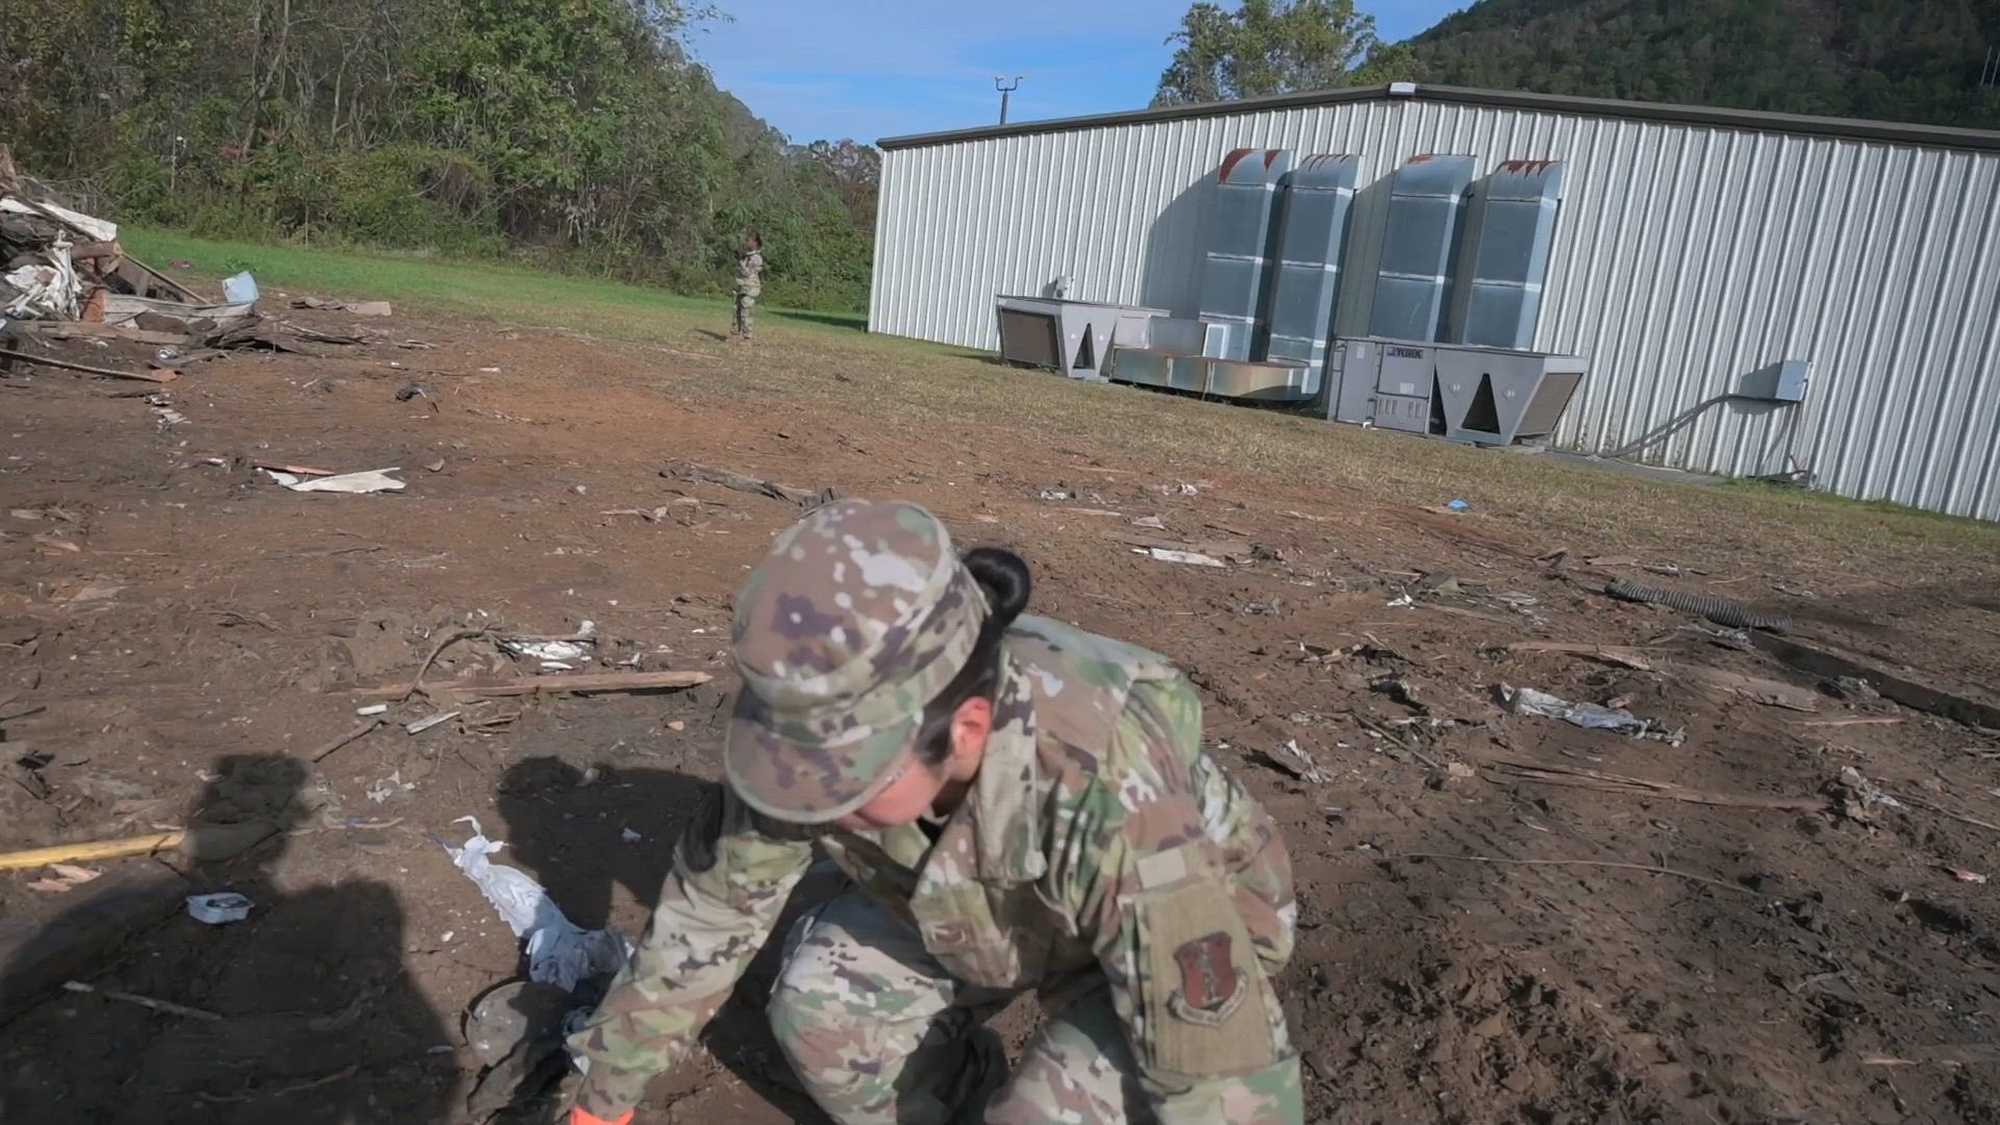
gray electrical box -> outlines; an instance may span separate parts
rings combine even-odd
[[[1738,397],[1785,403],[1797,403],[1805,400],[1810,379],[1810,364],[1802,360],[1785,360],[1750,373],[1744,376],[1738,391]]]

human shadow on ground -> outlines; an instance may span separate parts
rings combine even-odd
[[[597,766],[589,772],[555,757],[533,757],[514,764],[505,772],[497,793],[508,849],[497,859],[520,866],[543,884],[556,904],[578,925],[596,929],[611,920],[618,887],[623,889],[649,916],[657,902],[682,830],[717,784],[676,770]],[[807,1125],[827,1120],[812,1101],[803,1094],[771,1035],[763,1008],[779,967],[785,937],[801,913],[837,893],[843,877],[822,867],[803,879],[731,998],[702,1036],[709,1053],[780,1111]],[[655,1099],[673,1100],[696,1088],[701,1076],[686,1063],[654,1086]],[[625,927],[628,938],[639,938],[638,923]]]
[[[228,862],[198,864],[186,880],[149,859],[117,860],[106,890],[45,926],[0,973],[0,1121],[88,1121],[126,1125],[264,1125],[276,1121],[323,1125],[385,1121],[440,1124],[452,1120],[458,1074],[445,1028],[404,969],[404,914],[390,886],[363,881],[293,890],[299,875],[278,868],[308,811],[301,798],[307,775],[303,762],[279,756],[242,755],[219,758],[186,821],[189,832],[227,834],[230,826],[264,821],[277,832]],[[205,925],[182,909],[182,894],[226,891],[243,894],[254,904],[245,920]],[[165,1011],[110,997],[113,992],[181,1005]],[[63,991],[64,976],[89,985],[93,993]],[[51,973],[51,952],[72,957]]]

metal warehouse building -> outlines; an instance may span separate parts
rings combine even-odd
[[[979,349],[997,348],[996,296],[1045,293],[1060,279],[1070,297],[1195,315],[1218,166],[1235,149],[1352,155],[1361,185],[1378,184],[1419,154],[1470,154],[1488,168],[1513,160],[1561,161],[1566,171],[1533,334],[1534,350],[1586,357],[1590,372],[1552,437],[1558,448],[1607,453],[1653,438],[1634,459],[1700,472],[1753,477],[1802,466],[1834,493],[2000,520],[2000,133],[1452,88],[1398,85],[886,139],[870,330]],[[1363,187],[1353,195],[1345,272],[1356,277],[1383,242],[1389,193]],[[1795,359],[1810,363],[1809,393],[1796,404],[1731,398],[1749,375]],[[1331,334],[1365,335],[1372,287],[1342,284]]]

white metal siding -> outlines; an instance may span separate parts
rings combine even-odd
[[[1668,425],[1699,403],[1735,390],[1743,374],[1788,358],[1812,361],[1812,385],[1804,407],[1719,402],[1638,457],[1693,471],[1745,476],[1785,470],[1788,451],[1837,493],[2000,520],[2000,153],[1416,99],[1308,106],[972,139],[887,151],[870,330],[987,350],[998,346],[993,299],[999,293],[1037,293],[1058,275],[1070,277],[1070,297],[1193,311],[1201,228],[1217,164],[1239,147],[1354,154],[1363,160],[1336,331],[1347,336],[1365,331],[1391,171],[1417,153],[1473,153],[1485,169],[1510,158],[1569,162],[1536,348],[1590,357],[1591,375],[1556,435],[1565,448],[1612,451]]]

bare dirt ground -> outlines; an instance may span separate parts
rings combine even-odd
[[[119,385],[48,372],[0,377],[0,848],[37,847],[289,807],[290,832],[245,858],[204,866],[169,856],[87,863],[101,878],[58,892],[48,869],[0,875],[0,918],[16,931],[75,926],[104,887],[145,898],[172,865],[198,890],[240,890],[258,904],[249,921],[209,928],[178,912],[178,885],[148,923],[68,976],[221,1015],[210,1021],[75,992],[0,997],[0,1120],[28,1122],[461,1121],[475,1063],[458,1028],[464,1006],[517,971],[516,942],[436,841],[463,841],[471,814],[583,924],[639,929],[679,823],[716,769],[730,600],[745,570],[799,511],[786,501],[661,476],[689,461],[807,488],[916,499],[946,516],[965,542],[1012,546],[1037,568],[1036,609],[1167,652],[1204,692],[1212,747],[1285,825],[1303,899],[1301,946],[1281,985],[1306,1065],[1309,1121],[1336,1122],[2000,1122],[2000,890],[1974,877],[2000,873],[2000,737],[1827,684],[1692,629],[1689,616],[1607,599],[1603,582],[1620,575],[1792,614],[1797,634],[1990,703],[2000,675],[2000,565],[1962,548],[1799,554],[1813,530],[1647,539],[1544,511],[1520,526],[1492,511],[1384,504],[1294,473],[1180,466],[1051,426],[959,420],[917,430],[871,405],[867,365],[824,362],[825,328],[733,353],[705,335],[652,349],[454,320],[397,318],[377,342],[312,356],[239,354],[194,368],[167,390],[177,423]],[[408,683],[436,644],[460,629],[555,635],[596,623],[600,666],[712,671],[715,682],[681,692],[450,703],[462,716],[415,736],[385,725],[313,764],[314,752],[356,724],[361,689]],[[655,1085],[641,1122],[812,1120],[758,1032],[756,971],[701,1053]],[[1627,708],[1685,737],[1642,740],[1504,711],[1501,683]],[[258,459],[350,470],[402,466],[400,495],[296,495],[247,465]],[[534,672],[478,638],[447,648],[427,680]],[[775,367],[842,384],[839,396],[752,396]],[[1221,569],[1165,563],[1135,552],[1133,538],[1194,545],[1228,560]],[[1076,387],[1070,409],[1126,401],[1144,392]],[[1538,641],[1623,648],[1583,654],[1509,648]],[[391,712],[399,724],[438,710],[420,695]],[[1376,435],[1371,455],[1393,461],[1406,446]],[[299,314],[304,324],[350,329],[340,314]],[[990,367],[983,379],[1051,380]]]

